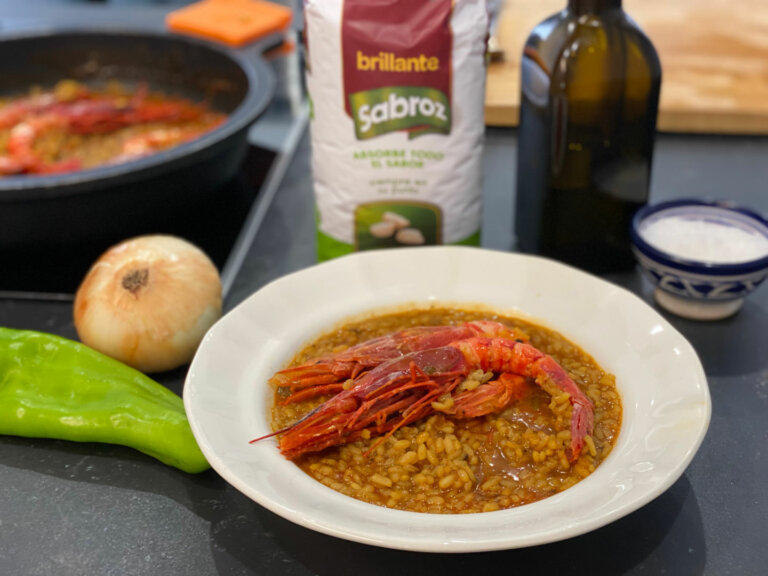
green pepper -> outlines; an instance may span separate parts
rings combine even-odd
[[[165,463],[190,473],[202,472],[210,467],[193,437],[181,398],[172,391],[138,371],[75,341],[47,333],[0,328],[0,434],[19,436],[117,444],[134,448]]]

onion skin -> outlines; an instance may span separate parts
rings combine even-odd
[[[206,332],[222,315],[221,281],[215,265],[199,248],[180,238],[164,235],[148,235],[127,240],[109,249],[92,266],[77,291],[74,306],[74,321],[79,338],[84,344],[146,373],[168,371],[189,362]]]

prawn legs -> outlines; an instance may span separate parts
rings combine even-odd
[[[282,454],[290,459],[332,446],[349,443],[368,435],[390,434],[399,428],[436,412],[441,412],[461,418],[472,418],[501,410],[522,393],[530,378],[550,395],[568,393],[572,407],[570,448],[566,451],[570,462],[577,460],[585,444],[585,437],[592,434],[594,414],[591,402],[566,373],[552,358],[526,343],[502,338],[475,337],[450,343],[446,346],[413,352],[384,362],[358,378],[352,388],[340,392],[310,412],[290,427],[253,441],[280,434],[279,446]],[[473,390],[460,390],[460,385],[468,375],[477,370],[499,374],[498,379],[480,385]]]

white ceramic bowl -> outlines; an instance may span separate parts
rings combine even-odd
[[[631,230],[634,253],[646,276],[655,286],[655,298],[660,306],[680,316],[700,320],[718,320],[735,314],[741,307],[746,296],[757,288],[768,276],[768,255],[746,259],[712,261],[705,254],[714,247],[706,245],[714,241],[717,252],[738,254],[739,246],[724,246],[726,236],[722,236],[723,231],[729,231],[741,237],[748,235],[752,241],[768,242],[768,222],[759,214],[749,209],[723,202],[681,199],[643,207],[634,217]],[[696,225],[699,233],[707,231],[706,237],[696,239],[686,249],[691,252],[684,256],[665,250],[646,237],[649,227],[666,220],[678,228],[682,222]]]
[[[560,540],[593,530],[632,512],[662,493],[679,478],[696,452],[706,432],[712,408],[704,371],[692,346],[653,309],[626,290],[559,263],[535,257],[470,248],[436,247],[366,252],[340,258],[282,278],[262,288],[219,321],[206,335],[189,369],[183,399],[196,439],[214,469],[237,489],[276,514],[311,529],[358,542],[392,548],[436,552],[462,552],[515,548]],[[268,414],[273,394],[266,381],[307,341],[348,316],[407,303],[479,303],[550,326],[584,348],[606,369],[615,374],[624,409],[622,428],[613,452],[592,475],[568,490],[541,501],[513,509],[478,514],[442,515],[397,511],[357,501],[323,486],[279,454],[274,438],[251,445],[248,441],[270,432]]]

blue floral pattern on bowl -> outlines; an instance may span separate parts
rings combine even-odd
[[[644,256],[639,250],[635,250],[635,254],[647,275],[655,285],[664,290],[676,295],[690,298],[708,300],[730,300],[744,297],[762,283],[767,275],[765,271],[757,273],[750,278],[734,277],[719,277],[716,281],[708,276],[697,276],[690,273],[682,275],[677,269],[663,266]]]

